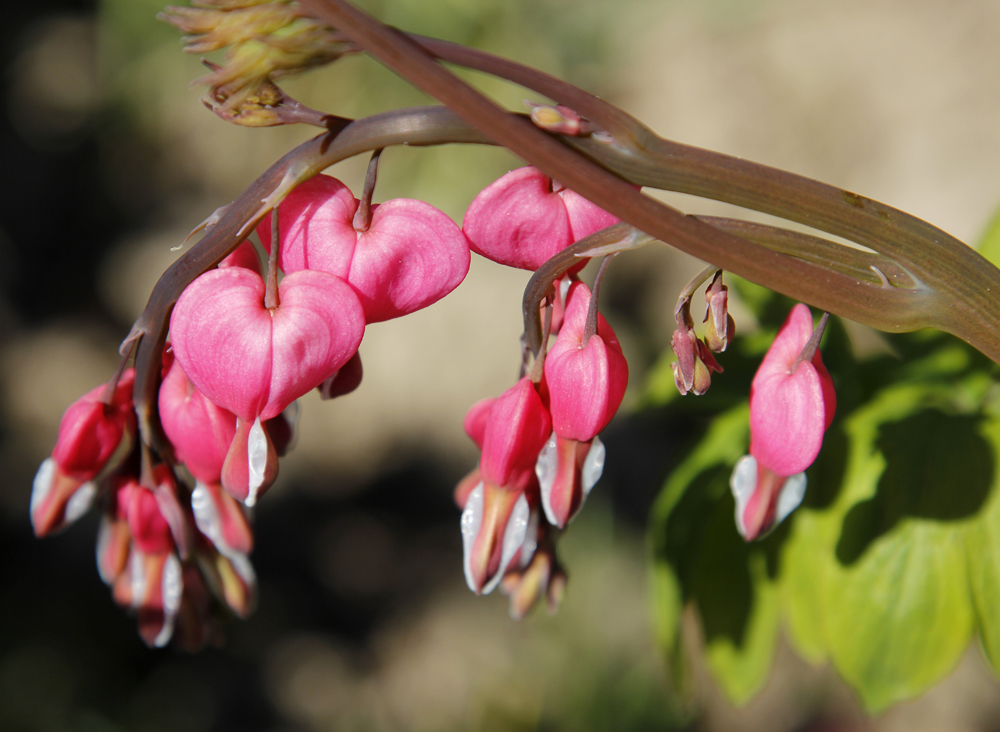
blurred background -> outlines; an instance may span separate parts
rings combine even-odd
[[[513,623],[502,596],[475,597],[465,588],[453,485],[477,460],[460,422],[470,403],[504,390],[517,375],[520,297],[528,276],[475,258],[468,279],[454,294],[426,311],[370,328],[361,348],[366,376],[359,391],[330,403],[304,397],[299,445],[256,515],[260,607],[249,621],[228,624],[226,646],[192,655],[144,648],[130,619],[116,608],[94,569],[95,516],[44,542],[32,538],[27,507],[34,470],[50,451],[65,406],[112,373],[119,343],[189,229],[240,192],[275,159],[313,133],[306,128],[246,129],[222,123],[200,105],[198,58],[182,55],[176,31],[154,19],[162,0],[40,0],[5,5],[0,37],[0,165],[0,459],[0,730],[170,731],[686,729],[705,730],[1000,730],[1000,687],[973,647],[952,676],[923,697],[869,721],[830,669],[809,667],[784,646],[764,693],[741,710],[730,707],[705,671],[697,671],[693,700],[678,702],[654,643],[646,610],[644,532],[647,514],[686,427],[637,408],[645,373],[669,342],[674,298],[699,264],[659,246],[619,258],[605,282],[603,307],[622,340],[633,373],[625,408],[608,429],[606,475],[559,547],[571,581],[561,611]],[[971,243],[1000,202],[1000,4],[987,0],[370,0],[362,5],[388,23],[501,53],[563,77],[616,103],[666,137],[792,170],[903,208]],[[401,196],[425,199],[461,221],[463,210],[482,187],[520,162],[502,150],[454,147],[390,150],[383,157],[376,200]],[[428,100],[370,61],[354,56],[285,84],[288,92],[315,108],[355,117]],[[524,91],[476,76],[483,89],[512,109],[523,110]],[[732,209],[680,195],[663,197],[688,212],[732,214]],[[365,159],[330,170],[358,191]]]

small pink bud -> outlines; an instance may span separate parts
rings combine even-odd
[[[62,473],[53,458],[47,458],[40,466],[33,483],[30,506],[30,513],[34,534],[39,538],[61,530],[78,519],[87,512],[92,505],[97,492],[97,485],[92,481],[82,482]]]
[[[175,547],[174,537],[167,519],[163,515],[156,497],[153,492],[132,479],[118,489],[117,500],[124,510],[134,547],[146,554],[160,554],[174,551]]]
[[[272,311],[264,307],[264,282],[258,275],[241,267],[211,270],[197,278],[180,296],[170,320],[173,351],[188,377],[211,401],[248,422],[276,417],[293,401],[315,387],[344,365],[356,351],[364,332],[364,313],[352,288],[342,280],[325,272],[306,270],[287,275],[279,285],[279,306]]]
[[[524,490],[533,477],[538,454],[551,433],[551,419],[531,379],[524,377],[493,402],[483,432],[480,466],[483,480],[486,484],[518,492]]]
[[[553,614],[558,607],[565,583],[565,573],[560,566],[553,550],[550,546],[539,547],[525,567],[509,571],[504,577],[500,586],[502,592],[510,597],[510,615],[512,619],[519,621],[525,618],[534,607],[542,598],[547,598],[548,611]]]
[[[178,360],[174,359],[169,371],[161,384],[158,399],[160,418],[166,435],[173,445],[176,458],[187,467],[191,474],[199,481],[217,482],[221,474],[222,466],[236,430],[236,415],[215,404],[193,385],[184,372]]]
[[[344,279],[354,287],[363,305],[367,322],[379,322],[419,310],[444,297],[462,282],[469,269],[470,255],[466,236],[447,215],[427,203],[409,199],[396,199],[372,206],[372,217],[367,231],[354,229],[354,216],[359,204],[347,187],[337,179],[318,174],[291,192],[279,207],[280,239],[279,265],[286,274],[305,269],[324,271]],[[270,218],[268,214],[258,227],[258,234],[266,249],[271,251]]]
[[[473,251],[498,263],[534,271],[552,256],[574,242],[619,221],[615,218],[569,189],[556,190],[552,180],[535,168],[530,166],[511,171],[481,191],[471,203],[465,214],[463,226]]]
[[[99,529],[96,551],[97,563],[100,575],[105,584],[113,585],[125,569],[129,554],[131,543],[131,533],[128,528],[127,520],[118,517],[113,513],[103,515]]]
[[[677,387],[681,394],[693,393],[697,395],[703,395],[711,385],[711,372],[722,372],[723,370],[714,357],[710,349],[699,339],[691,329],[679,328],[673,334],[671,346],[678,360],[671,365]]]
[[[132,409],[131,393],[134,380],[134,369],[127,369],[119,380],[110,404],[104,404],[101,399],[105,389],[104,385],[95,388],[79,399],[67,409],[61,421],[57,440],[52,456],[61,473],[82,482],[88,481],[97,476],[119,445],[126,430],[131,433],[135,427],[135,418]]]
[[[540,128],[549,132],[571,136],[578,136],[581,131],[581,119],[575,111],[562,105],[553,105],[529,103],[531,109],[530,116],[533,123]]]
[[[544,372],[549,394],[549,407],[554,431],[562,438],[588,442],[604,428],[617,411],[625,392],[628,380],[628,366],[614,331],[602,316],[598,314],[598,331],[584,344],[584,332],[591,299],[589,288],[581,281],[570,288],[564,321],[557,340],[545,359]]]
[[[705,295],[706,303],[705,323],[707,323],[705,341],[710,350],[716,352],[724,352],[735,335],[735,325],[733,319],[728,312],[728,289],[722,282],[722,273],[720,269],[706,291]]]
[[[779,476],[787,477],[803,471],[814,461],[821,447],[823,435],[833,418],[836,406],[836,399],[832,381],[817,348],[811,361],[798,361],[798,357],[813,333],[813,320],[808,307],[800,303],[793,308],[763,360],[751,384],[750,403],[751,453],[759,463]]]

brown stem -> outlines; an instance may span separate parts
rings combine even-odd
[[[793,363],[791,371],[793,374],[801,361],[811,362],[818,348],[829,319],[829,313],[824,312],[818,324],[802,350]]]
[[[269,311],[274,311],[280,304],[277,279],[278,267],[277,263],[280,246],[279,211],[277,206],[271,211],[271,248],[269,254],[266,278],[264,305]]]
[[[364,184],[358,207],[353,220],[353,228],[359,232],[367,232],[371,223],[371,203],[377,179],[379,160],[384,148],[379,148],[373,152],[367,170]]]
[[[590,338],[598,333],[598,304],[600,288],[603,278],[610,263],[618,254],[610,254],[604,258],[599,268],[594,280],[591,296],[582,339],[582,347],[586,347]]]

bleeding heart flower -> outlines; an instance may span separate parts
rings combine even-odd
[[[536,168],[529,166],[509,172],[482,190],[471,203],[465,214],[463,226],[473,251],[498,263],[534,271],[555,254],[576,241],[618,222],[616,218],[573,191],[560,187]]]
[[[806,487],[805,469],[814,461],[821,447],[823,436],[834,416],[836,400],[832,379],[824,365],[818,348],[811,354],[803,352],[814,333],[812,316],[807,306],[797,303],[780,330],[752,382],[750,400],[751,455],[740,458],[729,481],[736,501],[736,523],[741,535],[748,541],[763,537],[801,503]],[[813,340],[810,348],[818,345],[818,340]]]
[[[354,229],[354,218],[359,202],[345,185],[335,178],[319,175],[297,187],[279,206],[280,249],[278,263],[283,272],[291,273],[306,269],[321,270],[345,279],[355,288],[364,308],[367,322],[379,322],[419,310],[444,297],[462,282],[470,267],[470,253],[465,235],[446,214],[424,202],[410,199],[396,199],[372,206],[372,218],[366,231]],[[271,245],[271,222],[268,214],[258,227],[258,234],[268,252]]]
[[[324,272],[305,270],[285,276],[278,288],[280,304],[272,311],[264,307],[265,286],[261,277],[246,269],[235,267],[210,271],[197,278],[178,299],[171,320],[171,339],[176,359],[195,386],[216,404],[248,422],[276,417],[293,401],[326,379],[352,358],[364,334],[364,313],[353,289],[341,279]]]
[[[614,332],[602,316],[597,315],[597,330],[584,344],[585,328],[591,301],[591,293],[584,283],[574,283],[569,291],[563,324],[555,344],[546,357],[544,370],[554,431],[537,459],[536,472],[540,484],[542,505],[548,519],[555,526],[563,528],[579,510],[603,471],[605,450],[597,435],[616,413],[624,395],[628,380],[628,366]]]

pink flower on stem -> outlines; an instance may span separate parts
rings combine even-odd
[[[561,188],[536,168],[528,166],[510,172],[482,190],[471,203],[464,217],[463,228],[473,251],[500,264],[534,271],[555,254],[576,241],[616,223],[618,219],[569,189]]]
[[[750,405],[751,454],[740,459],[733,472],[731,485],[736,501],[736,522],[741,535],[749,541],[762,537],[800,504],[806,487],[805,469],[815,461],[821,447],[823,436],[835,414],[836,398],[832,380],[822,361],[818,346],[826,319],[814,330],[810,308],[798,303],[792,310],[763,360],[751,385]]]
[[[465,235],[447,215],[427,203],[410,199],[396,199],[371,206],[371,221],[365,230],[355,229],[355,217],[360,203],[342,182],[329,176],[317,175],[293,190],[279,206],[279,266],[287,275],[305,269],[324,271],[346,280],[357,291],[368,323],[387,320],[424,308],[448,294],[464,280],[470,265],[469,247]],[[271,218],[268,214],[257,228],[258,235],[269,253],[271,244]]]
[[[260,276],[246,268],[233,267],[206,272],[193,282],[180,297],[171,317],[171,339],[176,358],[192,383],[215,404],[237,415],[236,431],[223,466],[222,483],[233,496],[251,506],[274,479],[277,469],[277,454],[273,440],[261,423],[279,415],[289,404],[333,375],[355,354],[364,334],[364,312],[354,290],[340,278],[322,271],[304,270],[287,275],[278,286],[278,305],[271,310],[264,306],[265,285]]]
[[[31,498],[30,513],[35,535],[41,537],[58,530],[75,521],[89,509],[98,489],[93,481],[104,468],[121,443],[124,436],[135,431],[135,421],[131,395],[134,378],[134,369],[123,371],[108,405],[102,401],[106,386],[98,386],[79,399],[67,409],[60,423],[58,437],[51,456],[41,464],[34,480]]]
[[[498,398],[476,403],[466,418],[466,430],[482,449],[478,481],[466,494],[461,522],[464,552],[464,567],[468,586],[475,592],[485,594],[493,590],[525,540],[531,511],[525,494],[535,482],[534,467],[537,457],[551,430],[551,420],[531,378],[525,377]]]
[[[604,448],[597,436],[619,409],[628,381],[628,365],[614,332],[606,320],[595,311],[590,314],[592,297],[588,287],[581,282],[572,285],[568,294],[564,320],[556,342],[545,358],[544,370],[554,431],[537,459],[536,470],[540,484],[542,505],[549,522],[560,528],[564,527],[578,511],[603,470]],[[597,329],[592,335],[586,332],[588,316],[596,316]]]

